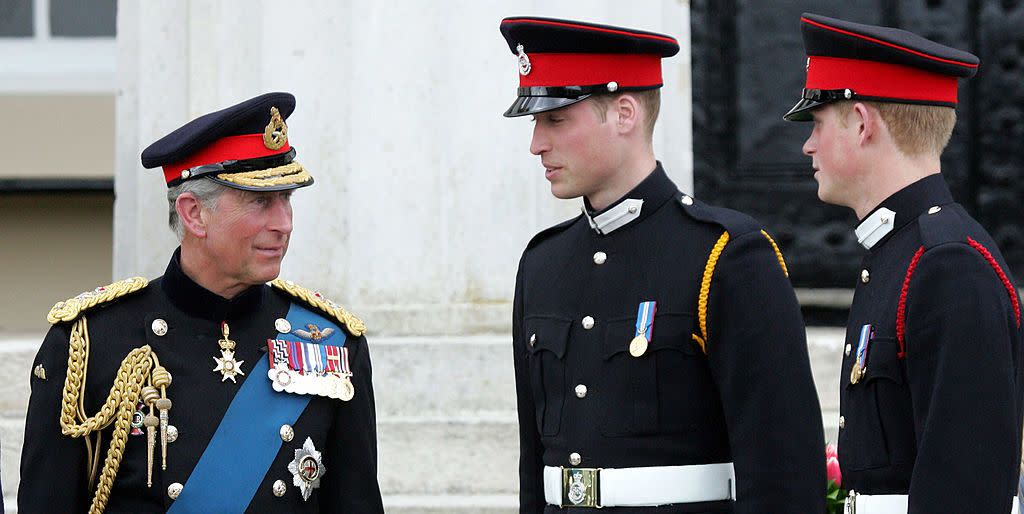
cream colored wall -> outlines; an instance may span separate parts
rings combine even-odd
[[[42,333],[47,327],[45,317],[54,302],[111,282],[113,193],[0,193],[0,285],[0,333]]]
[[[4,119],[3,143],[5,148],[3,161],[0,165],[0,178],[112,178],[114,173],[114,95],[0,95],[0,111]]]

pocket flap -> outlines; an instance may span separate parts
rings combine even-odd
[[[694,320],[693,316],[688,314],[664,313],[659,312],[655,314],[651,334],[651,340],[645,355],[663,350],[675,350],[687,355],[694,355],[697,351],[696,345],[691,336]],[[603,347],[603,356],[606,361],[619,353],[629,351],[630,343],[636,334],[636,317],[613,320],[608,322]]]
[[[900,385],[904,383],[902,369],[898,355],[898,343],[895,338],[876,338],[871,340],[868,350],[865,373],[863,379],[857,383],[867,384],[875,380],[886,379]],[[847,380],[846,383],[847,387],[856,386]]]
[[[542,351],[550,351],[559,359],[563,358],[565,353],[569,331],[572,321],[568,319],[549,317],[530,316],[525,318],[524,325],[528,349],[532,355]]]

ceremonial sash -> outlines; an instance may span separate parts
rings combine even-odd
[[[188,514],[200,512],[215,512],[219,514],[244,513],[281,448],[282,443],[279,431],[282,424],[294,424],[309,402],[311,396],[275,392],[267,376],[269,367],[268,358],[259,358],[256,362],[229,406],[214,435],[188,479],[181,493],[168,510],[168,514]],[[292,327],[305,327],[310,324],[335,330],[339,334],[330,340],[332,345],[344,346],[345,334],[338,325],[293,302],[286,316]],[[301,342],[295,334],[277,334],[277,340],[293,342]],[[322,367],[319,363],[306,365]]]

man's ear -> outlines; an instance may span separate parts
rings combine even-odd
[[[205,238],[207,233],[207,227],[204,213],[202,205],[194,194],[190,192],[184,192],[178,196],[175,202],[175,209],[182,224],[186,232],[198,238]]]
[[[619,134],[624,135],[629,134],[640,128],[641,124],[641,108],[639,102],[635,96],[629,93],[625,93],[617,96],[611,104],[613,112],[611,114],[616,114],[616,128]]]
[[[850,117],[858,133],[858,143],[861,147],[866,145],[878,136],[883,124],[879,112],[875,109],[862,102],[856,102],[853,107]]]

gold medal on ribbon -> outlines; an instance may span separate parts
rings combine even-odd
[[[342,378],[342,382],[339,388],[339,396],[342,401],[349,401],[354,398],[355,390],[353,385],[349,377],[346,376]]]
[[[850,379],[850,384],[857,384],[863,375],[863,370],[858,362],[854,362],[851,370]]]
[[[642,356],[647,350],[648,346],[648,342],[644,334],[641,334],[634,337],[629,344],[629,349],[630,355],[637,358]]]

